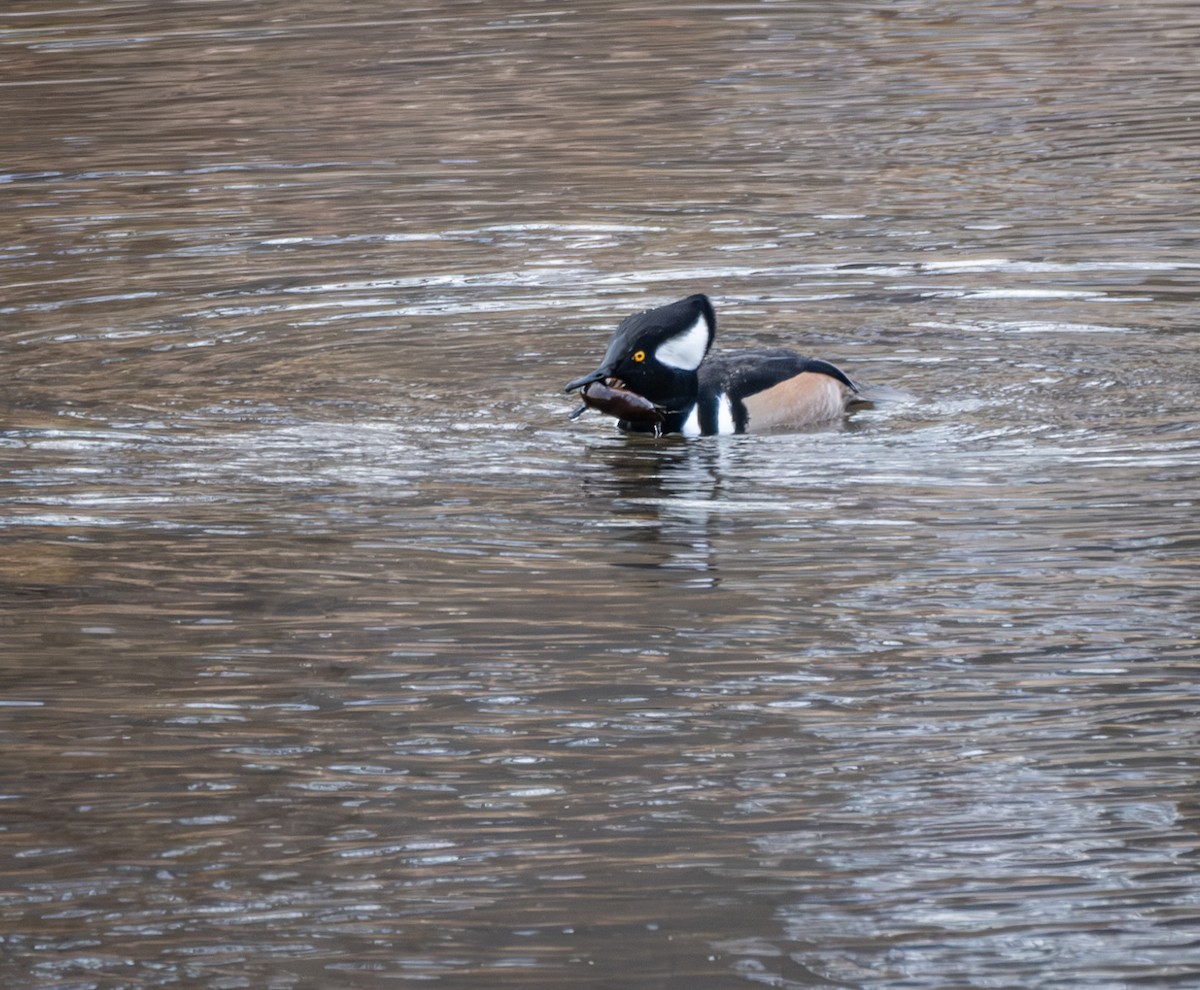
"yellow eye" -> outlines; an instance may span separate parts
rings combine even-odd
[[[645,361],[646,355],[644,351],[640,350],[633,354],[633,361],[636,363],[641,363]]]

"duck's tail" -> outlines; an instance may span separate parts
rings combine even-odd
[[[917,397],[908,391],[888,385],[870,384],[854,381],[854,392],[849,398],[848,408],[853,409],[874,406],[878,404],[896,403],[901,404],[917,402]]]

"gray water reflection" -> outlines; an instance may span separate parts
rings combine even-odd
[[[678,9],[443,3],[413,12],[367,2],[337,13],[313,4],[48,5],[28,0],[0,12],[2,419],[0,438],[0,974],[6,987],[369,987],[416,980],[457,987],[1186,987],[1200,979],[1197,774],[1196,277],[1192,174],[1200,19],[1183,4],[742,3]],[[725,344],[794,345],[921,397],[815,433],[683,442],[622,438],[596,417],[568,423],[560,384],[593,361],[620,315],[692,290],[715,296]]]

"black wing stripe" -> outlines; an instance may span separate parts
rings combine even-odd
[[[710,356],[700,368],[700,392],[703,399],[715,398],[721,392],[728,393],[736,410],[739,400],[765,390],[807,371],[827,375],[854,391],[858,391],[857,385],[835,365],[822,360],[809,358],[786,350],[767,349],[720,353]]]
[[[827,375],[837,380],[855,392],[859,392],[859,386],[840,369],[831,363],[818,359],[807,359],[805,371],[815,372]]]

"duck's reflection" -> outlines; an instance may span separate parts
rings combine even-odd
[[[585,497],[607,501],[602,515],[614,531],[614,543],[634,546],[638,552],[613,560],[615,566],[667,569],[692,572],[682,583],[689,587],[716,587],[720,582],[719,556],[714,541],[723,526],[722,505],[728,506],[731,495],[729,479],[736,476],[740,438],[710,438],[698,441],[621,437],[592,445],[585,456],[581,487]]]

